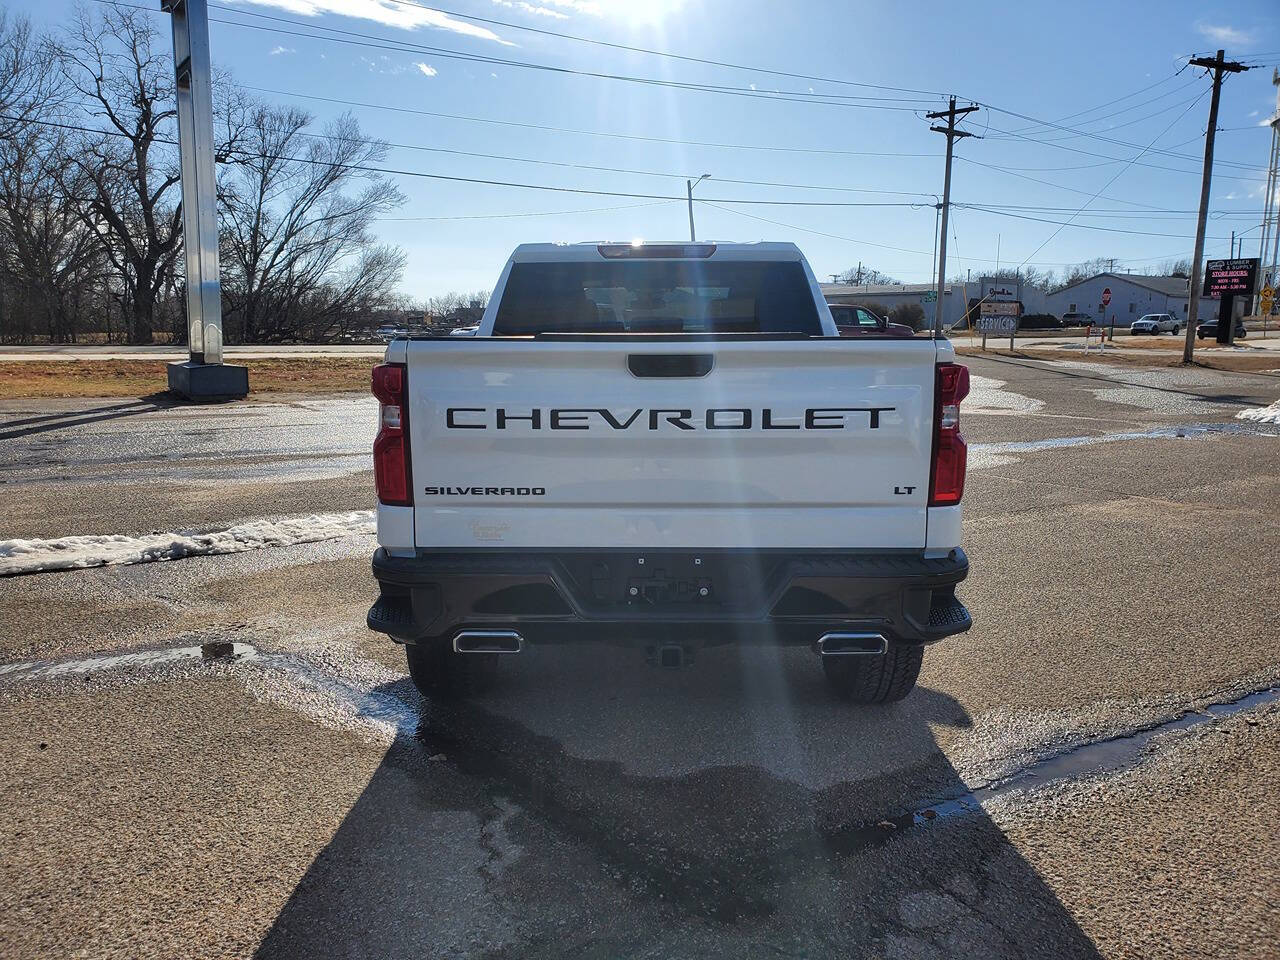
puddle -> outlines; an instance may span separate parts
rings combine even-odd
[[[1017,462],[1019,454],[1041,451],[1145,439],[1181,439],[1223,435],[1276,436],[1280,434],[1243,423],[1202,423],[1153,428],[1149,430],[1069,437],[1050,438],[1032,441],[970,444],[969,449],[968,469],[982,469]]]
[[[907,816],[911,825],[920,826],[981,810],[985,803],[1056,781],[1123,772],[1140,764],[1151,742],[1162,734],[1189,729],[1217,720],[1225,719],[1255,708],[1280,701],[1280,688],[1269,688],[1251,693],[1234,701],[1212,704],[1200,710],[1187,712],[1155,726],[1105,740],[1089,742],[1034,763],[1007,778],[975,789],[964,795],[935,804]]]

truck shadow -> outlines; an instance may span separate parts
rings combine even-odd
[[[333,837],[294,890],[259,949],[258,957],[364,956],[533,957],[802,956],[1097,957],[1097,951],[1051,890],[983,812],[926,826],[912,812],[968,789],[937,743],[936,731],[970,725],[964,707],[944,693],[922,686],[900,705],[864,709],[831,701],[809,651],[723,648],[703,652],[695,665],[673,674],[641,665],[637,654],[613,650],[535,652],[510,667],[488,695],[464,705],[424,704],[416,737],[399,739]],[[417,697],[403,680],[381,690],[408,701]]]

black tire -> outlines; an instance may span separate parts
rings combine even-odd
[[[425,699],[461,699],[481,691],[491,676],[497,654],[459,654],[454,652],[449,641],[433,640],[405,646],[409,674],[416,688]]]
[[[822,657],[822,664],[829,690],[838,698],[854,703],[867,704],[896,702],[906,697],[915,686],[923,659],[923,646],[918,644],[891,644],[885,654],[879,656],[839,655]]]

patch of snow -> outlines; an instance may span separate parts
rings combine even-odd
[[[1005,389],[1007,382],[974,374],[970,376],[971,390],[962,407],[964,415],[980,414],[986,415],[1032,414],[1037,412],[1045,406],[1044,401],[1022,395]]]
[[[316,542],[375,532],[374,510],[321,514],[275,520],[254,520],[219,531],[204,533],[189,531],[131,536],[116,535],[76,536],[42,540],[15,539],[0,541],[0,576],[179,559],[183,557],[237,553],[266,548]]]
[[[1266,407],[1245,409],[1237,413],[1237,419],[1248,420],[1263,423],[1280,424],[1280,399]]]

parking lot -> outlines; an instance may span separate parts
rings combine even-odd
[[[0,956],[347,957],[1275,957],[1280,911],[1280,706],[1280,556],[1280,427],[1236,417],[1280,398],[1280,370],[1251,373],[968,357],[975,389],[963,407],[970,457],[963,540],[973,568],[961,591],[975,627],[928,650],[917,691],[893,707],[859,708],[829,700],[810,651],[713,647],[676,672],[610,646],[537,648],[504,662],[490,689],[466,705],[425,704],[406,677],[402,651],[363,624],[376,587],[370,575],[374,400],[348,394],[193,408],[155,400],[0,400],[0,539],[30,541],[0,563],[0,663],[3,810],[0,815]],[[174,559],[58,570],[129,552]],[[232,657],[204,658],[202,644],[233,642]]]

